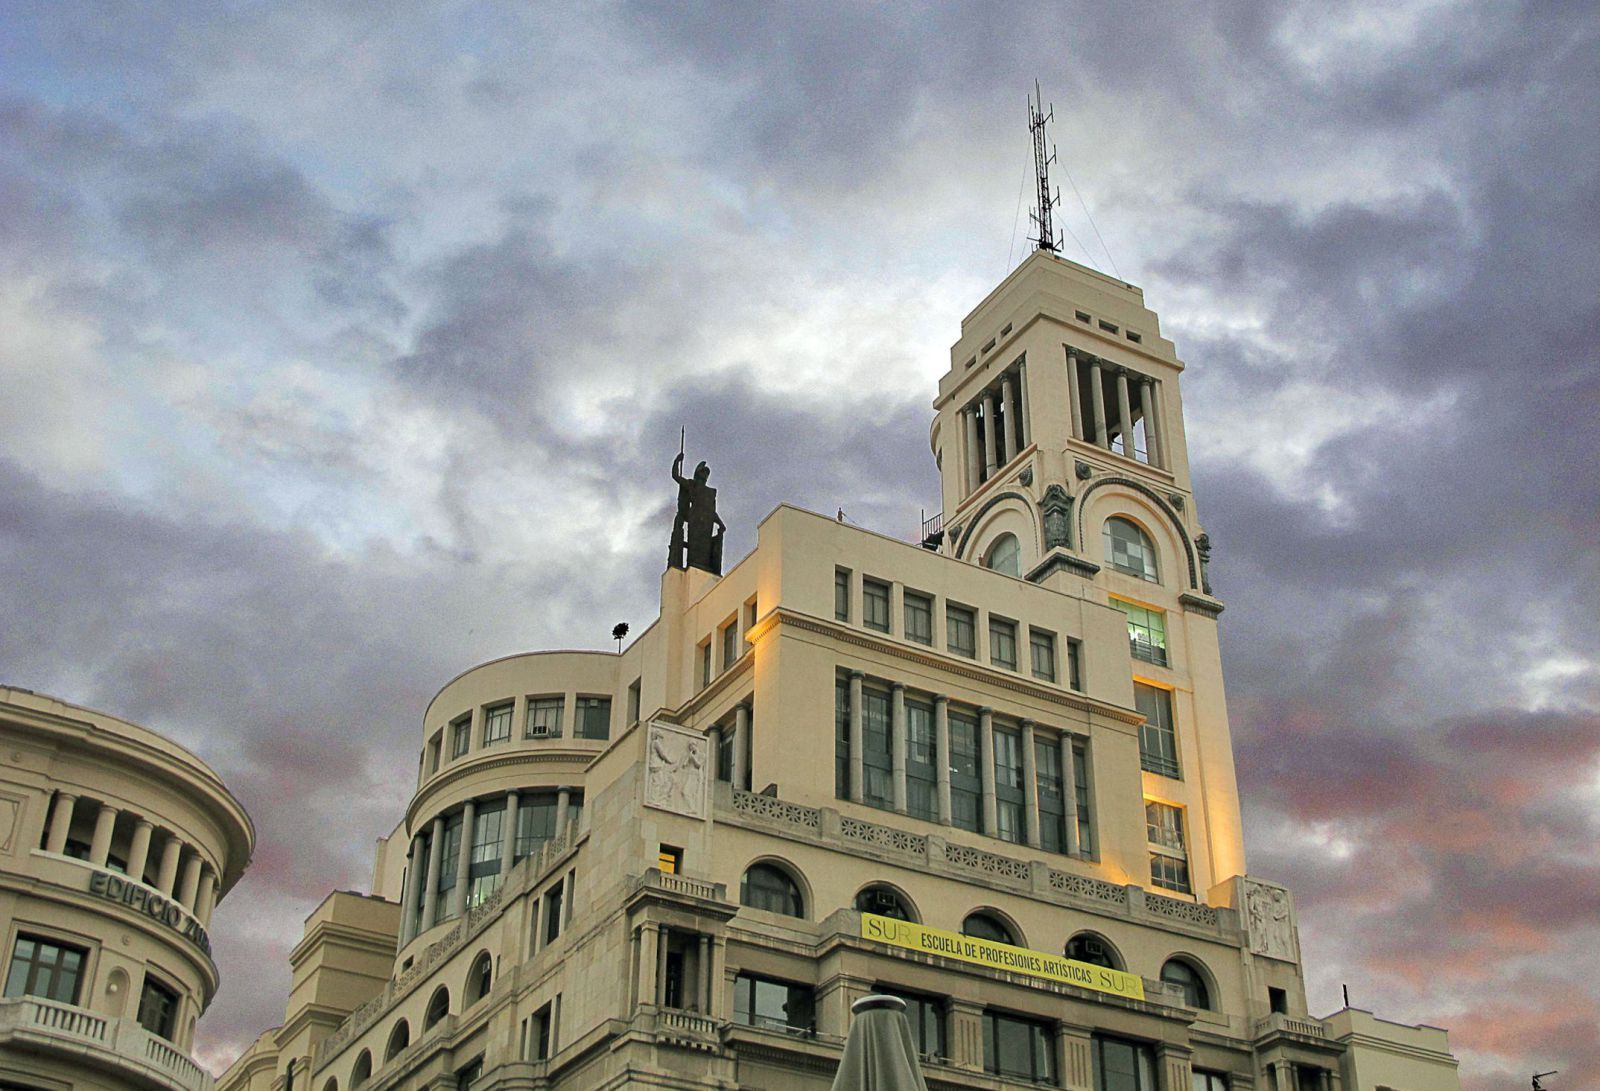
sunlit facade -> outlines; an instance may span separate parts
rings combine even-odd
[[[335,893],[307,920],[283,1026],[264,1033],[220,1083],[228,1091],[299,1088],[828,1088],[856,999],[879,990],[904,996],[931,1088],[1067,1087],[1076,1091],[1452,1091],[1458,1085],[1443,1031],[1386,1024],[1358,1011],[1318,1020],[1307,1009],[1293,901],[1284,887],[1247,874],[1217,634],[1222,607],[1207,578],[1208,546],[1191,488],[1176,356],[1136,287],[1037,252],[968,315],[937,393],[931,441],[942,479],[942,513],[905,540],[783,505],[761,522],[755,550],[721,576],[693,568],[663,574],[659,617],[624,652],[533,652],[477,665],[446,684],[421,717],[417,790],[376,860],[373,896]]]

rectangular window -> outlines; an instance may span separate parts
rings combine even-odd
[[[602,740],[610,739],[611,699],[606,697],[578,697],[576,704],[576,733],[579,738]]]
[[[721,631],[722,659],[722,667],[724,671],[730,668],[739,657],[737,620],[729,622]]]
[[[1183,825],[1183,816],[1181,808],[1158,802],[1146,801],[1147,840],[1150,847],[1151,877],[1152,885],[1187,894],[1191,892]]]
[[[945,1033],[945,1002],[943,998],[904,991],[896,986],[880,984],[874,986],[875,994],[895,996],[906,1004],[906,1015],[911,1027],[913,1041],[919,1057],[926,1060],[944,1059],[948,1056]]]
[[[84,949],[42,938],[19,933],[5,984],[4,997],[11,998],[30,996],[70,1004],[78,1003],[80,980],[87,954]]]
[[[548,1002],[533,1015],[530,1033],[531,1060],[542,1061],[549,1060],[553,1025],[553,1007]]]
[[[724,723],[719,734],[716,758],[716,773],[717,779],[731,784],[733,780],[734,738],[734,724]]]
[[[790,1031],[811,1031],[814,1027],[812,991],[808,987],[742,973],[735,978],[734,1021],[743,1025]]]
[[[986,1010],[983,1016],[984,1058],[985,1071],[1005,1077],[1039,1083],[1054,1082],[1053,1049],[1053,1027],[1051,1023]]]
[[[989,626],[990,658],[992,664],[1014,671],[1017,667],[1016,624],[1008,620],[991,617]]]
[[[177,992],[152,977],[147,973],[143,983],[137,1017],[138,1023],[149,1033],[169,1041],[173,1040],[176,1029],[179,998]]]
[[[1171,703],[1171,693],[1167,690],[1141,683],[1134,682],[1135,707],[1145,716],[1145,722],[1140,729],[1140,755],[1142,769],[1168,777],[1178,778],[1180,774]]]
[[[1226,1074],[1205,1071],[1197,1069],[1192,1072],[1192,1091],[1230,1091]],[[1378,1091],[1384,1091],[1381,1087]]]
[[[470,735],[471,719],[470,715],[459,719],[452,724],[452,758],[459,758],[467,754],[470,746]]]
[[[1040,847],[1047,851],[1062,853],[1067,851],[1068,843],[1065,832],[1066,800],[1059,741],[1036,736],[1035,743],[1035,764],[1040,826]]]
[[[1149,609],[1120,599],[1110,598],[1110,604],[1122,610],[1127,615],[1130,646],[1130,653],[1135,659],[1163,666],[1168,665],[1166,637],[1164,629],[1164,615],[1162,611]]]
[[[907,810],[910,815],[932,821],[937,820],[937,787],[936,748],[933,705],[920,700],[906,699],[907,789]]]
[[[836,798],[850,799],[850,686],[847,677],[837,676],[836,681],[835,751],[836,755]]]
[[[931,597],[917,592],[907,591],[903,594],[905,635],[907,640],[930,646],[933,642],[932,623],[933,601]]]
[[[527,717],[525,735],[529,738],[556,737],[561,736],[564,698],[560,696],[528,697]]]
[[[658,856],[658,870],[664,874],[676,874],[681,871],[682,855],[682,849],[662,843],[659,847]]]
[[[444,831],[444,839],[441,844],[440,869],[435,882],[438,896],[438,915],[436,924],[454,917],[453,892],[456,882],[461,845],[464,813],[459,811],[448,819]]]
[[[700,668],[700,689],[709,686],[713,675],[713,651],[710,639],[698,646],[698,652]]]
[[[513,708],[512,703],[508,702],[485,709],[483,738],[485,746],[509,740],[511,736]]]
[[[1029,627],[1031,668],[1034,677],[1044,680],[1054,682],[1057,676],[1056,667],[1055,638],[1053,634]]]
[[[836,567],[834,588],[835,596],[835,616],[837,620],[848,622],[850,618],[850,586],[851,574],[849,570]]]
[[[1157,1091],[1153,1050],[1148,1045],[1116,1039],[1096,1036],[1094,1040],[1094,1065],[1097,1091]]]
[[[947,605],[947,639],[948,649],[953,653],[974,658],[976,653],[975,638],[975,612],[970,608],[954,605]]]
[[[1079,853],[1084,856],[1093,856],[1095,852],[1095,839],[1090,805],[1088,751],[1087,743],[1075,740],[1072,744],[1074,780],[1074,797],[1077,816]]]
[[[479,1056],[456,1072],[455,1077],[456,1091],[468,1091],[481,1077],[483,1069],[483,1058]]]
[[[628,691],[628,720],[630,724],[638,723],[641,717],[642,679],[636,678],[630,685]]]
[[[433,736],[428,745],[428,769],[431,774],[437,772],[440,766],[443,737],[444,732],[440,731]]]
[[[514,858],[518,860],[537,852],[543,843],[554,838],[557,818],[558,796],[554,793],[530,794],[524,793],[519,800]]]
[[[867,579],[863,581],[863,626],[885,632],[890,630],[890,586],[877,580]]]
[[[1068,639],[1067,644],[1067,658],[1068,684],[1071,689],[1081,692],[1083,688],[1081,672],[1081,643],[1077,640]]]
[[[468,908],[477,907],[500,886],[505,807],[503,802],[480,804],[475,816],[471,842],[467,904]]]
[[[979,771],[979,733],[976,719],[952,709],[949,713],[951,802],[952,806],[952,825],[977,833],[981,827],[981,781]]]
[[[555,941],[560,936],[563,895],[563,886],[558,883],[547,892],[544,897],[545,926],[544,943],[548,944]]]
[[[890,696],[887,692],[870,688],[863,691],[864,743],[864,801],[869,805],[887,809],[893,806],[893,759],[891,725]]]
[[[1017,731],[996,727],[993,731],[997,834],[1000,839],[1020,844],[1026,839],[1023,818],[1024,797],[1020,735]]]

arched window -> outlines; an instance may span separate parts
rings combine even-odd
[[[993,914],[979,911],[968,915],[963,922],[961,934],[974,938],[1010,945],[1017,945],[1017,940],[1008,925]]]
[[[1161,969],[1160,980],[1178,987],[1182,989],[1186,1006],[1198,1009],[1211,1009],[1211,1004],[1208,989],[1203,976],[1199,970],[1185,960],[1174,958],[1168,960]]]
[[[338,1091],[338,1083],[336,1078],[330,1078],[324,1083],[322,1091]]]
[[[746,871],[741,884],[740,899],[742,905],[794,917],[804,917],[802,894],[796,882],[782,868],[766,863],[757,863]]]
[[[395,1026],[390,1034],[385,1053],[385,1062],[391,1060],[410,1044],[409,1023],[402,1018]]]
[[[492,984],[493,960],[488,950],[480,953],[469,971],[466,984],[465,1005],[470,1007],[488,994]]]
[[[351,1077],[351,1086],[353,1090],[364,1085],[370,1077],[372,1069],[372,1056],[369,1050],[363,1050],[356,1060]]]
[[[862,889],[855,897],[855,907],[857,911],[869,913],[905,921],[915,921],[915,916],[903,895],[892,887],[882,884],[873,884]]]
[[[424,1030],[429,1029],[445,1018],[449,1013],[449,993],[447,987],[441,986],[431,996],[424,1018]]]
[[[1125,518],[1113,517],[1106,520],[1103,531],[1105,563],[1114,569],[1151,582],[1159,582],[1157,552],[1151,539],[1140,527]]]
[[[1112,945],[1102,937],[1087,932],[1077,934],[1070,938],[1065,947],[1065,955],[1068,959],[1116,970],[1124,969],[1120,957]]]
[[[992,570],[1012,576],[1020,576],[1020,548],[1017,537],[1008,533],[1000,536],[990,547],[984,560],[984,566]]]

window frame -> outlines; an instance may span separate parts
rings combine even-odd
[[[529,695],[526,700],[524,739],[561,738],[565,706],[565,694],[542,694],[540,695]],[[553,711],[553,719],[548,730],[535,731],[536,714]]]
[[[471,713],[458,717],[450,722],[451,760],[457,760],[465,756],[470,752],[471,730]]]
[[[1031,672],[1034,678],[1053,683],[1057,681],[1058,675],[1056,651],[1057,645],[1055,633],[1030,625],[1028,629],[1029,639]],[[1041,660],[1044,666],[1041,670]]]
[[[1152,536],[1136,522],[1123,514],[1107,516],[1102,526],[1103,560],[1106,566],[1115,571],[1155,584],[1161,584],[1160,572],[1161,568],[1159,551]],[[1117,558],[1119,544],[1123,547],[1120,551],[1124,557],[1134,556],[1126,547],[1131,543],[1148,556],[1142,558],[1149,565],[1136,567],[1131,561],[1119,562]],[[1119,537],[1113,531],[1113,524],[1129,527],[1135,532],[1136,538],[1130,540],[1125,537]],[[1131,434],[1128,438],[1131,447],[1132,441]]]
[[[850,601],[851,597],[851,582],[852,572],[848,569],[835,567],[834,596],[834,614],[835,620],[848,623],[851,617]]]
[[[1056,1068],[1054,1049],[1056,1021],[1018,1014],[1001,1009],[985,1008],[982,1018],[983,1024],[984,1070],[987,1074],[1034,1083],[1054,1083]],[[1030,1063],[1025,1071],[1019,1067],[1006,1068],[1002,1062],[1016,1057],[1017,1050],[1005,1047],[1001,1040],[1002,1024],[1026,1029],[1028,1040],[1027,1054]]]
[[[180,989],[147,970],[141,985],[139,1002],[134,1021],[150,1034],[169,1042],[176,1042],[182,998]],[[155,1016],[156,1025],[146,1022],[148,1006],[152,996],[163,1005],[159,1014]]]
[[[953,654],[975,659],[977,650],[976,645],[976,633],[978,613],[975,608],[956,603],[946,602],[946,649]],[[959,637],[964,632],[966,636],[966,644],[959,643]]]
[[[801,920],[805,920],[806,898],[800,884],[789,869],[770,860],[757,860],[746,867],[741,879],[739,897],[741,906]],[[781,879],[784,885],[783,890],[773,886],[762,887],[751,882],[753,875],[773,875]],[[758,904],[750,899],[759,895],[771,895],[771,904]]]
[[[892,585],[888,582],[870,577],[863,577],[862,612],[862,627],[884,633],[891,632]],[[878,606],[881,602],[881,624],[878,619],[880,615]]]
[[[612,699],[609,695],[588,695],[580,694],[575,697],[574,737],[598,741],[608,741],[611,737]],[[590,714],[603,706],[604,710],[604,734],[593,734]]]
[[[991,614],[989,618],[989,656],[990,664],[1013,672],[1017,671],[1017,637],[1018,623],[1008,618]],[[1009,648],[1009,659],[1001,654],[1004,648]]]
[[[1140,769],[1179,781],[1183,779],[1181,756],[1176,730],[1172,690],[1135,679],[1134,684],[1135,707],[1147,717],[1139,729]]]
[[[734,978],[733,1022],[739,1025],[756,1027],[790,1033],[814,1034],[816,1017],[814,989],[808,985],[748,972],[741,970]],[[784,990],[782,1020],[761,1014],[759,1001],[763,990]]]
[[[903,631],[906,640],[927,646],[932,646],[934,638],[932,621],[935,602],[935,596],[923,592],[906,589],[902,594]],[[914,618],[918,620],[918,624],[913,624]]]
[[[484,706],[483,715],[482,745],[486,747],[511,740],[513,728],[514,702],[504,701]],[[503,725],[503,733],[492,735],[491,731],[497,723]]]
[[[1165,624],[1166,611],[1112,595],[1108,596],[1111,604],[1123,612],[1126,618],[1130,655],[1133,659],[1166,668],[1170,663]]]

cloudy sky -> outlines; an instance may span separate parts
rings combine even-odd
[[[504,4],[98,4],[7,3],[0,33],[0,679],[135,718],[189,743],[221,771],[258,820],[260,851],[214,926],[226,986],[202,1026],[201,1057],[218,1068],[280,1014],[299,920],[332,887],[366,887],[372,839],[394,824],[409,794],[424,701],[462,666],[516,649],[605,645],[611,621],[652,615],[672,493],[665,476],[681,423],[717,473],[735,555],[752,545],[754,522],[783,499],[908,537],[937,492],[926,441],[932,394],[963,316],[1026,252],[1024,94],[1037,76],[1055,106],[1068,255],[1140,284],[1180,351],[1200,512],[1212,537],[1252,870],[1297,889],[1315,1012],[1339,1007],[1339,985],[1387,1017],[1449,1026],[1471,1091],[1524,1086],[1530,1071],[1561,1068],[1560,1088],[1600,1085],[1600,552],[1600,257],[1600,17],[1593,4],[1425,2],[1008,7],[592,4],[578,13]]]

